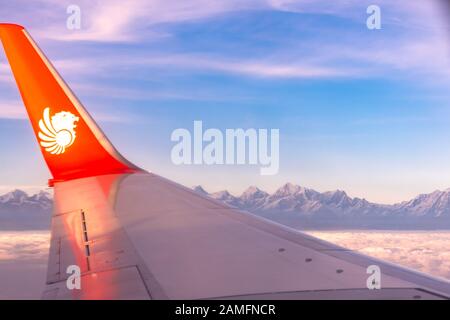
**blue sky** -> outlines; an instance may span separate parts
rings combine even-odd
[[[218,1],[195,0],[175,1],[128,1],[126,7],[119,1],[17,1],[1,4],[0,21],[20,23],[26,27],[115,145],[130,160],[147,169],[189,186],[200,184],[210,191],[225,189],[238,193],[253,184],[271,192],[287,181],[322,191],[340,189],[352,196],[363,197],[371,201],[390,203],[409,199],[417,194],[450,187],[450,96],[448,88],[450,81],[448,30],[438,4],[431,1],[309,1],[282,0]],[[280,128],[280,172],[274,176],[260,176],[258,166],[174,166],[170,159],[170,133],[177,128],[192,129],[194,120],[202,120],[204,128]],[[2,166],[0,170],[0,192],[16,187],[29,188],[45,185],[49,175],[38,149],[11,74],[1,51],[0,58],[0,145]],[[366,8],[371,3],[381,7],[382,30],[366,29]],[[68,30],[66,9],[69,4],[80,5],[82,17],[82,30]]]

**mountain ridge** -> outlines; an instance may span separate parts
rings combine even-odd
[[[50,219],[53,206],[53,198],[50,192],[43,191],[30,195],[28,195],[24,190],[16,189],[0,196],[0,230],[35,230],[48,229],[50,225]]]
[[[332,226],[333,224],[342,227],[378,227],[382,228],[391,227],[400,228],[404,227],[408,228],[413,227],[436,228],[441,227],[450,228],[450,188],[443,191],[437,190],[428,194],[421,194],[410,200],[394,204],[378,204],[356,197],[352,198],[344,191],[340,190],[321,192],[290,183],[286,183],[271,194],[253,186],[249,187],[240,196],[234,196],[226,190],[210,193],[200,186],[195,187],[194,191],[200,188],[208,195],[217,200],[239,209],[248,211],[290,225],[308,227]]]

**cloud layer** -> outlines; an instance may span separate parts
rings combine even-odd
[[[450,232],[404,232],[364,231],[351,232],[331,231],[323,232],[316,231],[312,232],[307,232],[311,235],[370,256],[385,260],[426,273],[445,278],[450,280],[450,253],[448,250],[448,245],[450,241]]]
[[[48,253],[50,237],[49,232],[45,231],[29,232],[31,231],[18,231],[16,232],[0,232],[0,261],[14,261],[18,262],[24,260],[32,260],[41,261],[46,260]]]

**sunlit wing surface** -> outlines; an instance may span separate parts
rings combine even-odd
[[[367,257],[247,213],[236,210],[166,179],[138,168],[124,159],[112,146],[24,29],[15,25],[0,24],[0,35],[42,152],[53,176],[55,205],[52,220],[52,232],[45,299],[341,299],[446,299],[450,297],[450,282]],[[66,271],[70,265],[78,265],[82,271],[81,289],[69,290],[66,284],[69,275]],[[367,266],[376,265],[381,268],[381,290],[367,289]]]
[[[52,228],[52,241],[46,298],[137,298],[142,299],[267,298],[307,299],[312,298],[383,298],[412,299],[416,298],[437,299],[449,296],[450,287],[448,283],[372,259],[228,207],[163,178],[149,173],[126,175],[109,175],[74,180],[55,184],[56,202]],[[65,267],[72,264],[83,266],[83,287],[81,291],[67,291]],[[367,290],[367,267],[374,264],[380,266],[382,273],[382,290]]]

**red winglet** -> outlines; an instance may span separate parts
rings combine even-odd
[[[142,171],[119,154],[90,116],[49,61],[22,26],[11,24],[0,24],[0,38],[2,42],[37,139],[41,148],[42,153],[55,181],[62,181],[105,174],[138,172]]]

